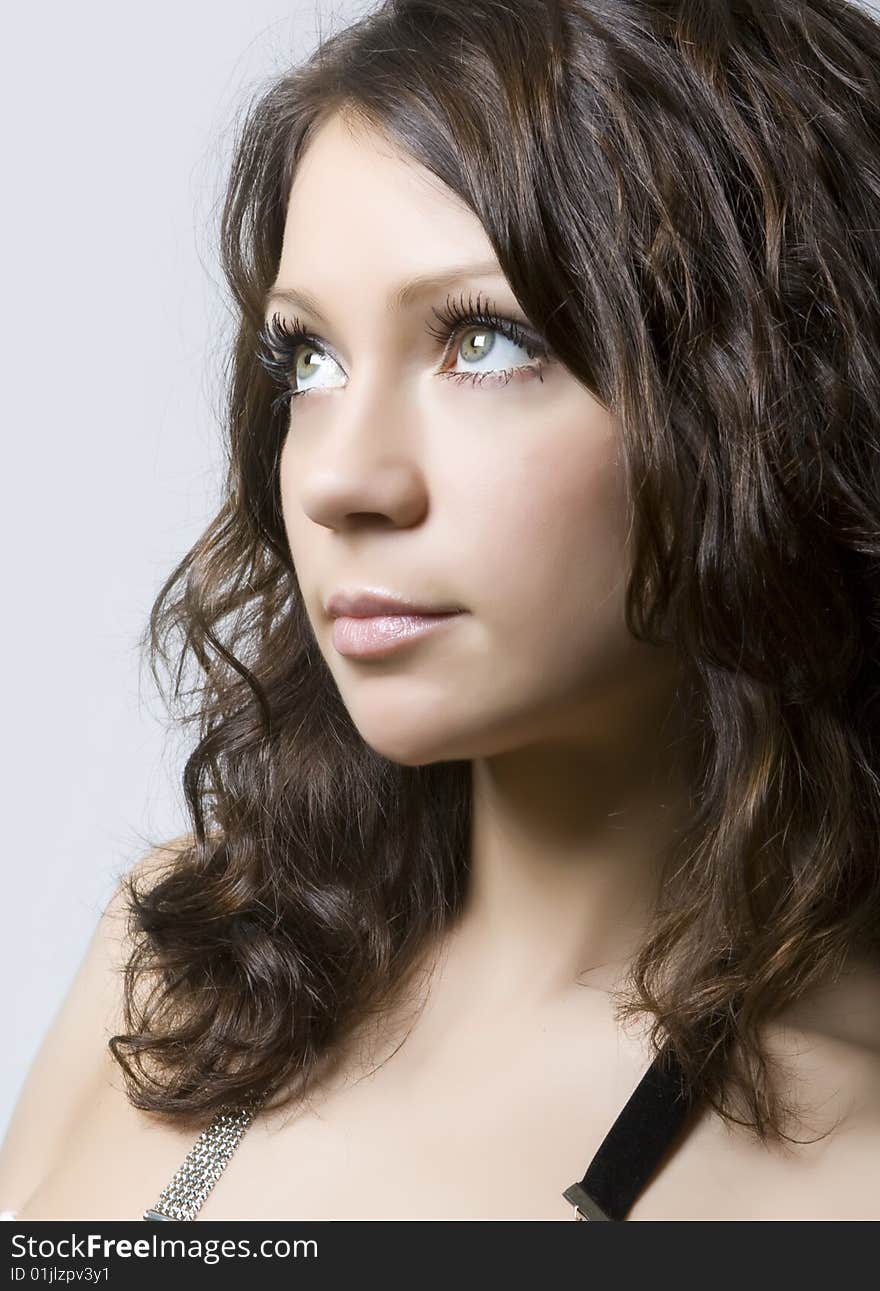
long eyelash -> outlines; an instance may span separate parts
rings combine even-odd
[[[485,373],[439,372],[439,376],[476,385],[486,381],[494,385],[504,385],[515,376],[535,376],[542,381],[544,363],[552,357],[549,347],[515,320],[501,316],[484,301],[478,292],[475,302],[469,294],[466,305],[462,293],[456,301],[448,297],[442,310],[432,307],[432,313],[440,324],[440,329],[426,324],[426,332],[444,345],[443,359],[447,357],[453,337],[470,328],[482,326],[497,332],[525,350],[531,358],[541,360],[531,365]],[[276,384],[282,387],[282,393],[273,401],[272,411],[289,400],[310,392],[291,389],[290,381],[296,350],[305,343],[324,353],[321,342],[304,328],[299,318],[295,317],[288,323],[277,313],[259,330],[257,358],[260,364]]]
[[[427,324],[426,331],[447,347],[444,357],[448,351],[449,343],[458,332],[481,326],[498,332],[526,350],[532,358],[549,359],[550,349],[536,336],[525,329],[514,320],[500,315],[478,294],[475,301],[469,294],[467,304],[465,304],[463,292],[456,301],[448,297],[443,309],[432,308],[432,313],[442,325],[440,330]],[[446,375],[474,381],[490,376],[499,377],[500,373],[443,373]],[[510,369],[511,374],[518,369]]]
[[[321,350],[320,342],[305,330],[299,318],[294,316],[289,324],[279,314],[275,313],[268,323],[264,323],[258,333],[257,360],[274,382],[282,388],[282,393],[274,399],[271,408],[272,412],[292,398],[308,392],[292,390],[290,381],[296,350],[301,344],[309,344]]]

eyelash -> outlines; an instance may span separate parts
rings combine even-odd
[[[480,326],[496,331],[527,351],[531,359],[539,359],[538,363],[490,372],[439,372],[437,376],[478,385],[486,381],[495,386],[502,386],[515,377],[535,377],[543,381],[543,370],[551,355],[549,348],[514,320],[500,315],[483,302],[479,293],[475,301],[469,296],[466,305],[463,294],[456,300],[448,297],[442,309],[431,308],[440,325],[439,329],[428,324],[425,331],[444,345],[443,360],[448,357],[452,340],[461,333]],[[324,349],[317,337],[307,331],[295,315],[289,324],[276,313],[259,331],[258,362],[276,383],[285,389],[273,403],[272,410],[290,399],[309,394],[308,390],[297,391],[289,387],[297,347],[306,344],[324,353]]]

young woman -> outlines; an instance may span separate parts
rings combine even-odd
[[[200,729],[183,777],[191,832],[145,857],[118,888],[21,1096],[0,1163],[0,1203],[24,1218],[880,1218],[880,25],[842,0],[485,0],[392,0],[336,35],[256,101],[240,132],[223,213],[222,256],[239,323],[229,378],[229,481],[223,508],[159,593],[146,642]]]

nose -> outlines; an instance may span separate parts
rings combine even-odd
[[[294,400],[291,425],[282,456],[283,486],[297,493],[303,512],[316,523],[337,530],[368,518],[403,527],[418,523],[427,509],[428,491],[421,451],[422,429],[418,409],[397,376],[396,389],[390,378],[376,370],[358,386],[351,377],[343,388],[304,396],[303,405],[314,397],[315,405],[304,410],[309,429],[297,437],[298,409]]]

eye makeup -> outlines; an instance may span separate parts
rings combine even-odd
[[[475,300],[469,295],[466,303],[463,293],[457,298],[448,297],[443,307],[430,310],[440,327],[428,323],[425,330],[443,346],[443,363],[454,349],[452,342],[470,330],[482,329],[496,332],[526,351],[532,363],[486,372],[456,372],[443,368],[435,374],[439,377],[478,385],[501,386],[513,379],[543,378],[543,370],[553,357],[549,347],[537,334],[519,321],[501,314],[478,294]],[[273,409],[291,399],[309,394],[310,390],[296,390],[295,385],[298,350],[306,346],[324,356],[327,352],[319,337],[308,331],[296,315],[289,322],[276,312],[265,322],[258,335],[258,361],[276,384],[282,387],[282,392],[273,403]]]

